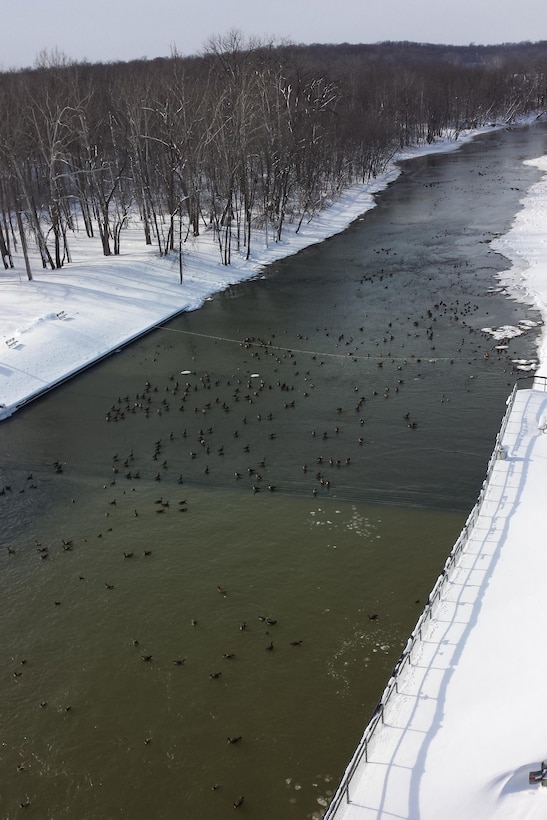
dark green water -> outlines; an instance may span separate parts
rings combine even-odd
[[[28,811],[40,818],[178,818],[224,820],[242,795],[241,813],[259,819],[319,817],[345,767],[481,485],[508,394],[516,377],[510,359],[534,355],[534,336],[520,337],[501,355],[479,328],[537,316],[490,290],[505,260],[489,251],[487,241],[508,229],[521,197],[540,174],[521,160],[545,153],[545,127],[490,134],[454,154],[412,161],[396,184],[379,197],[379,205],[342,235],[271,267],[256,281],[231,289],[152,334],[0,424],[0,488],[1,542],[0,818],[15,818]]]

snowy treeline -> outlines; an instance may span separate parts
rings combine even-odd
[[[119,253],[123,229],[129,219],[140,219],[145,243],[157,245],[160,255],[180,251],[187,238],[210,230],[224,264],[229,264],[233,248],[249,256],[254,236],[266,242],[278,241],[288,220],[296,227],[345,187],[380,173],[399,148],[432,140],[448,130],[456,136],[460,130],[543,108],[547,73],[547,44],[511,46],[453,48],[386,43],[375,46],[293,46],[244,41],[236,31],[210,41],[202,55],[109,64],[72,63],[61,55],[45,56],[35,69],[0,74],[0,249],[6,269],[13,265],[12,249],[21,249],[31,278],[27,247],[36,244],[44,267],[57,268],[70,261],[70,233],[76,229],[101,238],[104,255]]]

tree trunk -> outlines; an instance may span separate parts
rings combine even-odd
[[[32,282],[32,273],[29,260],[26,239],[20,210],[16,212],[17,220],[20,235],[21,243],[25,264],[28,279]]]
[[[6,243],[2,226],[0,223],[0,250],[4,267],[6,270],[14,267],[12,258],[11,253]]]

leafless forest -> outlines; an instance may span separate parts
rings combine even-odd
[[[34,69],[0,73],[0,249],[5,269],[12,267],[14,249],[22,251],[29,279],[32,275],[27,248],[38,247],[43,266],[57,269],[70,261],[70,238],[76,230],[100,238],[104,255],[119,254],[124,228],[130,219],[141,224],[143,242],[157,246],[159,254],[180,253],[188,237],[210,231],[224,264],[229,264],[233,249],[250,255],[253,237],[278,242],[287,223],[295,227],[348,186],[378,174],[399,148],[432,140],[448,130],[455,138],[462,129],[513,119],[520,114],[545,110],[547,83],[547,42],[459,47],[406,43],[300,46],[246,41],[235,32],[210,41],[201,55],[186,58],[174,53],[168,58],[104,64],[74,63],[58,54],[44,54]]]

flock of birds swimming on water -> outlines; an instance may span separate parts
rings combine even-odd
[[[137,392],[120,394],[104,411],[108,440],[121,444],[110,457],[102,484],[105,497],[104,521],[96,537],[115,539],[116,528],[128,517],[141,520],[153,518],[159,535],[164,518],[191,513],[192,488],[230,486],[259,496],[284,492],[327,496],[342,487],[358,485],[361,479],[352,473],[366,461],[371,422],[384,414],[378,402],[396,401],[401,430],[418,431],[427,421],[416,418],[404,399],[407,379],[417,379],[436,358],[436,323],[448,320],[462,328],[461,342],[442,366],[449,366],[458,357],[465,357],[474,369],[488,364],[489,353],[483,337],[465,323],[478,305],[438,302],[411,323],[407,317],[390,321],[382,338],[370,344],[363,325],[353,333],[316,327],[313,346],[323,339],[322,352],[310,348],[309,336],[297,332],[292,339],[250,336],[239,342],[239,360],[230,375],[214,373],[214,349],[204,368],[193,358],[191,369],[159,375],[165,370],[160,358],[168,351],[170,361],[176,344],[158,343],[153,357],[142,363],[149,376]],[[301,635],[277,637],[277,616],[258,615],[264,652],[275,655],[283,645],[296,651],[307,644]],[[37,469],[22,481],[2,484],[0,494],[6,500],[41,489]],[[136,636],[130,643],[142,663],[154,665],[156,654]],[[120,550],[120,560],[129,562],[140,557],[153,560],[156,548],[146,547],[138,555],[132,547]],[[53,547],[37,538],[33,546],[40,561],[49,561]],[[69,473],[74,467],[62,456],[47,467],[57,475]],[[256,631],[256,616],[245,616],[236,624],[240,632]],[[73,552],[77,539],[69,534],[59,541],[59,552]],[[213,667],[202,673],[212,681],[225,680],[225,668]],[[185,668],[189,659],[184,654],[167,660],[172,666]],[[20,682],[28,668],[24,657],[12,674]],[[220,662],[237,661],[237,653],[227,646]],[[225,737],[231,747],[244,743],[242,733]],[[105,577],[103,589],[114,594],[119,584]],[[203,615],[195,613],[189,624],[199,631]],[[245,797],[239,794],[230,803],[236,810],[244,805]],[[10,543],[5,548],[11,560],[18,552]],[[215,591],[227,598],[229,591],[220,583]],[[72,704],[63,704],[59,710],[72,713]],[[368,612],[370,622],[377,622],[378,612]],[[210,790],[222,791],[222,784],[213,783]],[[20,801],[21,809],[31,805],[30,799]],[[53,600],[54,607],[63,607],[62,599]],[[43,698],[39,706],[45,710],[49,703]],[[149,746],[154,738],[148,735],[143,742]],[[337,380],[339,370],[344,369],[344,379]],[[439,401],[450,400],[444,392]],[[28,768],[22,762],[18,771]]]
[[[363,337],[365,328],[361,326],[355,336],[316,328],[315,345],[322,334],[327,339],[322,353],[307,349],[308,337],[298,332],[290,348],[286,339],[248,337],[239,344],[247,356],[246,365],[229,376],[195,369],[170,374],[167,384],[155,384],[149,379],[139,393],[122,395],[106,409],[105,418],[110,425],[130,421],[135,415],[162,422],[163,435],[153,442],[152,462],[135,462],[133,454],[113,469],[117,478],[133,480],[145,477],[160,482],[176,478],[179,485],[188,479],[224,483],[231,478],[244,483],[255,494],[266,491],[309,491],[314,495],[349,481],[337,471],[363,459],[369,441],[370,417],[382,417],[387,410],[371,407],[375,398],[392,399],[404,394],[405,379],[416,380],[431,362],[436,363],[435,324],[443,316],[465,327],[465,320],[478,306],[456,301],[452,306],[441,301],[414,322],[402,340],[396,338],[398,320],[390,321],[382,340],[374,342],[372,350]],[[441,367],[454,363],[456,357],[466,357],[475,369],[479,360],[487,361],[491,354],[478,338],[472,346],[464,334],[452,358],[440,362]],[[347,387],[348,378],[337,396],[329,395],[331,380],[336,380],[335,369],[353,367],[355,382]],[[401,428],[416,430],[420,422],[405,406],[400,413]],[[420,355],[405,351],[419,337],[426,340],[427,349]],[[370,379],[370,367],[377,368],[378,377]],[[296,449],[294,439],[295,430],[301,437]],[[161,356],[161,346],[157,346],[156,357]],[[450,400],[443,392],[440,402]],[[363,365],[367,371],[363,384]]]

